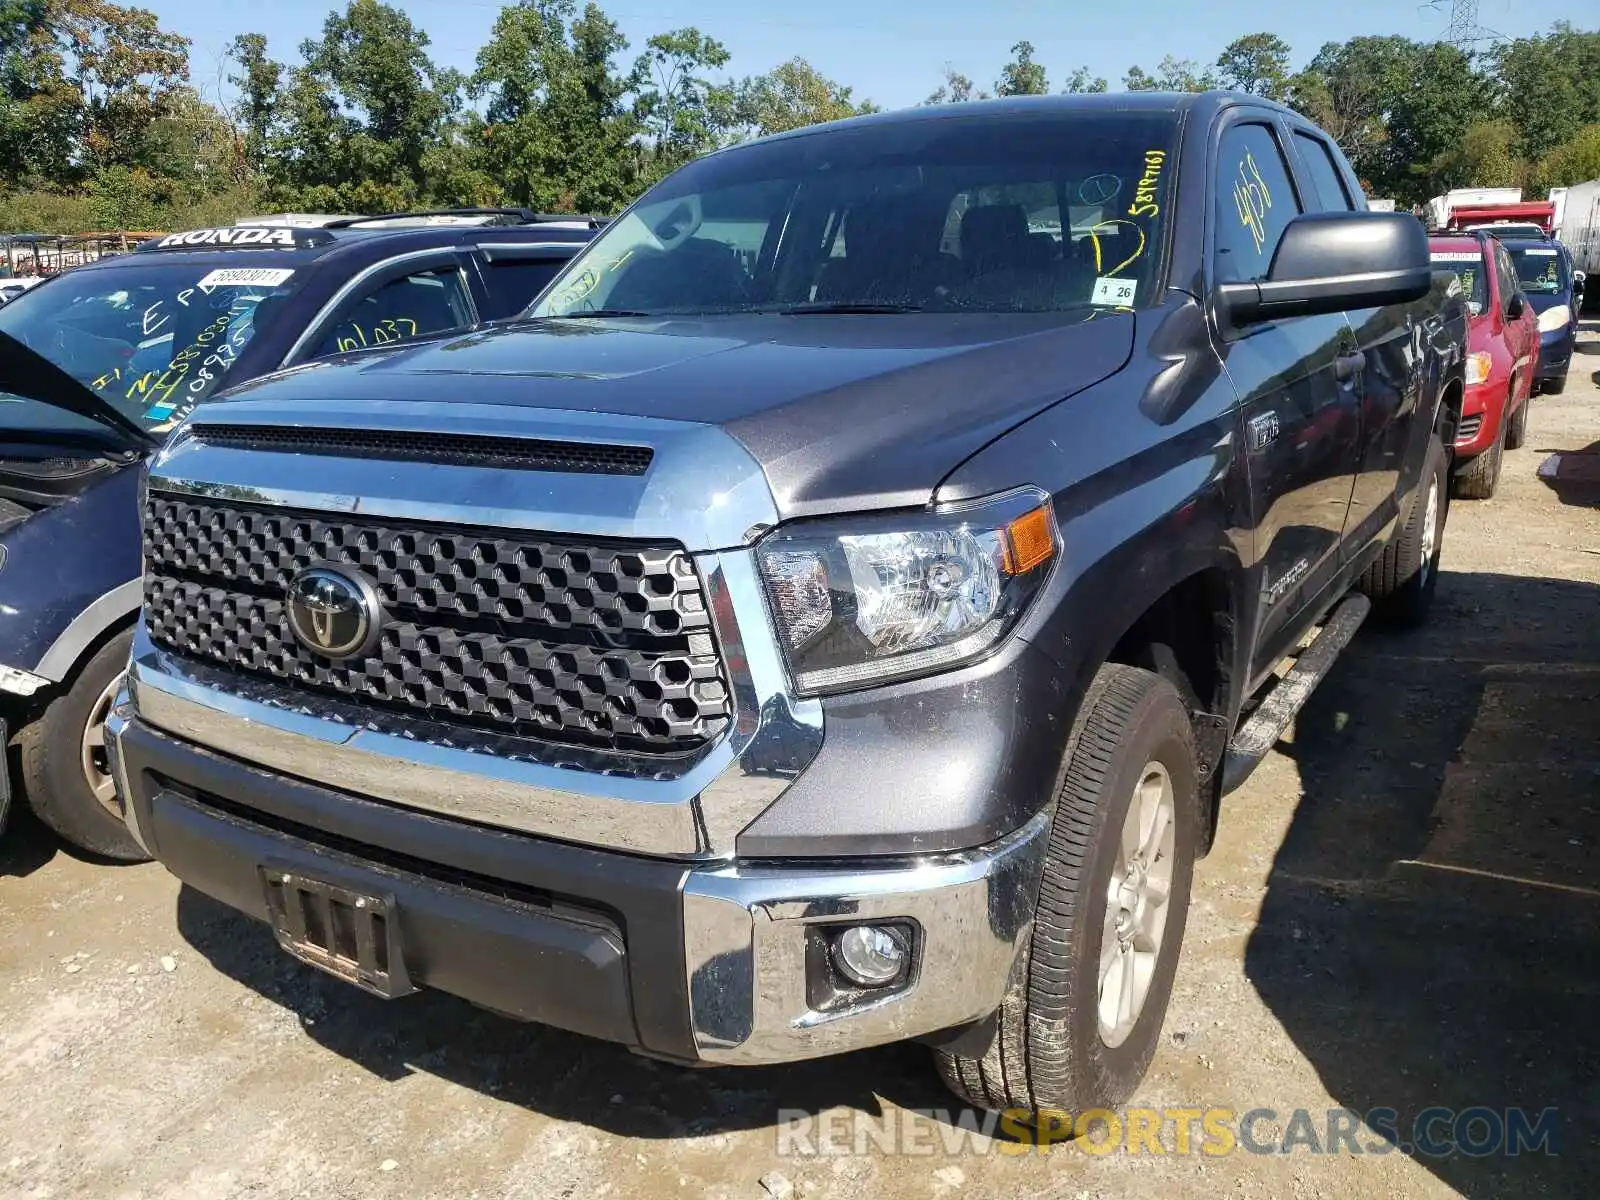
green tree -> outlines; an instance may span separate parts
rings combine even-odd
[[[1468,129],[1493,110],[1494,81],[1476,70],[1471,55],[1444,43],[1420,44],[1398,36],[1365,37],[1325,45],[1289,87],[1289,102],[1336,137],[1364,184],[1376,193],[1415,203],[1428,197],[1436,169],[1447,172],[1461,169],[1458,156]]]
[[[484,122],[464,125],[464,141],[479,143],[480,176],[458,163],[459,187],[469,190],[497,181],[514,202],[540,209],[611,211],[627,201],[636,187],[637,122],[627,102],[631,79],[618,74],[613,63],[627,45],[616,26],[592,3],[578,16],[573,0],[528,0],[502,10],[489,41],[479,54],[472,87],[486,102]]]
[[[1600,122],[1581,127],[1573,137],[1553,150],[1540,161],[1536,173],[1537,182],[1541,189],[1563,186],[1600,178]]]
[[[86,116],[80,92],[66,77],[64,54],[51,23],[47,0],[0,0],[0,179],[11,188],[41,179],[61,184],[71,181],[75,173],[74,159]]]
[[[1262,32],[1247,35],[1235,40],[1224,49],[1217,61],[1217,72],[1223,84],[1232,89],[1276,100],[1282,99],[1287,89],[1289,74],[1288,66],[1291,49],[1286,41],[1274,34]]]
[[[1048,81],[1045,67],[1034,59],[1035,49],[1031,42],[1023,40],[1014,44],[1011,50],[1013,57],[1002,69],[1000,78],[995,87],[996,96],[1042,95],[1048,92]]]
[[[1093,75],[1087,66],[1080,66],[1070,73],[1062,94],[1105,93],[1109,90],[1108,81],[1103,77]]]
[[[141,8],[127,8],[102,0],[50,0],[46,18],[66,52],[70,78],[81,98],[83,110],[83,157],[90,166],[139,163],[146,135],[152,123],[167,112],[174,95],[188,83],[188,39],[161,29],[155,13]]]
[[[949,103],[959,103],[990,98],[989,93],[978,89],[970,78],[947,65],[944,71],[944,82],[922,102],[926,105]]]
[[[320,38],[301,42],[302,65],[292,70],[274,100],[267,150],[272,170],[271,196],[279,203],[303,204],[309,207],[379,211],[443,199],[428,171],[441,148],[450,144],[451,131],[461,109],[463,81],[458,72],[437,67],[427,54],[429,39],[402,11],[375,0],[349,0],[346,10],[328,14]],[[258,81],[264,83],[271,64],[257,61]]]
[[[737,123],[738,96],[735,84],[714,82],[707,73],[725,68],[731,56],[723,44],[691,26],[651,37],[635,64],[633,81],[636,92],[634,110],[649,140],[649,152],[644,171],[653,182],[687,161],[724,143]]]
[[[242,135],[244,161],[251,172],[264,172],[267,168],[267,155],[284,75],[284,65],[268,57],[267,37],[257,32],[237,35],[224,51],[224,59],[236,69],[226,77],[238,95],[231,114]]]
[[[1433,195],[1458,187],[1523,186],[1527,183],[1528,164],[1514,154],[1516,128],[1506,119],[1475,122],[1466,129],[1459,143],[1441,152],[1428,164],[1426,189]]]
[[[1177,59],[1168,54],[1161,61],[1153,75],[1136,66],[1130,67],[1124,79],[1124,90],[1135,91],[1202,92],[1218,87],[1218,80],[1211,67],[1203,67],[1192,59]]]
[[[1520,153],[1539,159],[1576,134],[1582,125],[1600,122],[1600,31],[1580,31],[1564,21],[1555,25],[1547,35],[1520,39],[1502,45],[1493,52],[1493,63],[1503,89],[1503,109],[1518,131]]]
[[[868,101],[857,103],[852,98],[852,89],[825,77],[803,58],[796,57],[765,74],[744,81],[739,87],[737,106],[739,123],[760,136],[877,111],[877,107]]]

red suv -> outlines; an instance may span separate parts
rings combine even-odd
[[[1433,236],[1430,240],[1432,262],[1456,272],[1470,307],[1464,409],[1455,445],[1457,496],[1475,499],[1489,499],[1497,488],[1504,448],[1517,449],[1523,444],[1533,383],[1537,373],[1540,340],[1536,315],[1518,286],[1518,274],[1506,250],[1493,238],[1479,232]]]

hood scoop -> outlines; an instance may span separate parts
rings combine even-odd
[[[655,452],[648,446],[625,445],[447,433],[386,430],[358,430],[260,424],[207,423],[191,425],[189,433],[192,440],[219,447],[353,458],[368,458],[550,472],[637,476],[646,473]]]

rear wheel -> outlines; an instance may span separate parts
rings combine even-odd
[[[1415,627],[1424,623],[1430,610],[1437,584],[1438,568],[1449,504],[1449,455],[1436,437],[1430,441],[1429,453],[1410,514],[1376,561],[1366,570],[1357,587],[1373,600],[1375,613],[1392,624]]]
[[[1138,1087],[1156,1050],[1174,978],[1186,921],[1199,826],[1200,793],[1191,723],[1177,691],[1158,675],[1134,667],[1107,665],[1098,672],[1075,722],[1056,806],[1030,944],[1008,988],[992,1042],[981,1057],[936,1051],[946,1084],[966,1102],[984,1109],[1077,1112],[1120,1105]]]
[[[23,787],[30,805],[41,820],[69,842],[98,855],[124,861],[144,861],[150,856],[135,842],[120,817],[105,752],[105,720],[125,672],[132,634],[125,632],[112,638],[85,662],[66,690],[49,703],[42,716],[20,732]]]
[[[1544,381],[1540,390],[1545,394],[1561,394],[1565,390],[1567,383],[1567,373]]]
[[[1507,437],[1506,422],[1502,415],[1494,442],[1489,449],[1477,455],[1455,479],[1454,491],[1457,497],[1465,499],[1488,500],[1495,494],[1500,476]]]
[[[1506,448],[1514,450],[1522,448],[1526,440],[1527,425],[1533,397],[1531,392],[1517,410],[1507,429],[1505,441]]]

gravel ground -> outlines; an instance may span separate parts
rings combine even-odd
[[[1292,1111],[1388,1107],[1408,1117],[1427,1106],[1556,1109],[1556,1156],[1313,1153],[1261,1154],[1017,1152],[1014,1144],[965,1139],[922,1051],[908,1046],[774,1071],[698,1072],[657,1065],[557,1031],[519,1025],[435,994],[386,1005],[283,959],[268,933],[180,886],[157,866],[115,868],[81,861],[23,819],[0,849],[0,1196],[127,1197],[805,1197],[1225,1197],[1589,1195],[1599,1159],[1584,1141],[1600,1111],[1600,1042],[1591,1020],[1600,992],[1600,604],[1600,486],[1540,479],[1537,468],[1554,453],[1600,447],[1600,326],[1587,325],[1566,395],[1536,400],[1527,448],[1506,454],[1502,491],[1493,501],[1452,506],[1435,621],[1417,636],[1363,632],[1272,757],[1225,806],[1216,851],[1200,865],[1184,956],[1161,1050],[1137,1102],[1161,1108],[1275,1110],[1253,1128],[1258,1142],[1288,1128]],[[864,1152],[805,1157],[777,1129],[781,1109],[827,1121],[834,1147]],[[867,1137],[898,1130],[901,1154]]]

